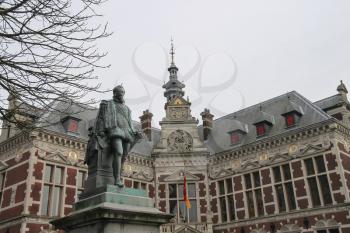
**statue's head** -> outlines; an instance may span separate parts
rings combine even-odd
[[[119,85],[117,86],[113,89],[113,99],[119,102],[124,103],[124,99],[125,91],[123,87],[124,86]]]

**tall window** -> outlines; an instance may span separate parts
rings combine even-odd
[[[261,182],[260,175],[259,171],[255,171],[257,172],[246,174],[244,176],[246,192],[246,198],[248,210],[249,217],[253,217],[260,216],[264,215],[264,208],[262,195],[261,186]]]
[[[42,192],[41,214],[48,216],[59,216],[61,212],[62,202],[63,179],[64,173],[64,169],[65,168],[47,164],[45,167],[44,176],[44,184]]]
[[[314,207],[324,205],[328,205],[332,204],[332,198],[328,178],[326,171],[326,168],[324,160],[323,155],[319,156],[303,160],[304,162],[306,171],[308,184],[309,188],[309,192],[311,196],[311,200]]]
[[[76,194],[77,192],[76,200],[80,199],[79,198],[79,196],[84,190],[85,183],[86,177],[86,172],[84,171],[78,171],[77,178],[76,177],[77,181],[77,190]]]
[[[222,222],[227,222],[231,221],[235,219],[235,209],[234,204],[233,189],[232,178],[228,178],[228,179],[218,181],[219,193],[218,197],[218,201],[220,205],[221,219]]]
[[[133,187],[134,189],[138,189],[147,190],[147,183],[136,181],[134,179],[133,183]]]
[[[187,183],[187,192],[188,196],[191,206],[191,208],[187,209],[185,204],[183,195],[184,185],[182,184],[168,184],[169,194],[169,212],[176,215],[178,223],[179,222],[197,222],[197,212],[196,191],[196,187],[195,183]]]
[[[339,229],[337,228],[330,228],[328,229],[320,229],[315,232],[319,233],[339,233]]]
[[[296,202],[295,197],[294,190],[291,178],[291,174],[290,165],[288,164],[283,164],[285,165],[274,167],[272,168],[274,177],[275,185],[275,191],[277,199],[278,208],[279,212],[283,212],[293,210],[297,209],[296,208]]]
[[[5,181],[5,172],[1,173],[0,174],[0,204],[1,206],[2,199],[3,189]]]

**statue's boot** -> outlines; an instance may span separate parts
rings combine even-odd
[[[119,186],[117,187],[123,188],[124,186],[124,184],[121,178],[119,177],[117,177],[116,182],[116,186]]]

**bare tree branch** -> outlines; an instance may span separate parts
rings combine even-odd
[[[72,110],[68,108],[54,108],[58,106],[76,104],[85,107],[97,101],[93,99],[84,100],[89,92],[101,92],[100,84],[92,85],[90,83],[98,77],[94,73],[96,68],[107,68],[100,61],[107,53],[100,53],[96,45],[97,41],[110,35],[107,31],[107,25],[96,24],[96,19],[101,16],[95,10],[105,2],[103,0],[0,0],[0,93],[6,92],[11,98],[15,98],[18,104],[12,104],[10,110],[5,107],[8,99],[0,95],[0,117],[4,122],[11,123],[18,127],[24,127],[23,118],[18,116],[26,115],[33,120],[31,126],[45,123],[40,121],[45,120],[41,116],[50,112],[63,112]]]

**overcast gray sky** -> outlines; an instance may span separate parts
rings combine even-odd
[[[109,29],[114,32],[113,36],[100,43],[101,49],[109,52],[106,61],[111,64],[111,68],[99,72],[104,87],[111,87],[122,82],[126,90],[127,102],[133,112],[133,118],[137,120],[142,111],[148,108],[154,113],[155,127],[164,115],[164,100],[161,88],[164,78],[169,77],[165,73],[169,60],[170,37],[174,38],[176,52],[175,61],[179,69],[180,80],[184,80],[186,94],[193,103],[193,116],[200,118],[199,114],[206,106],[214,111],[215,118],[293,90],[298,92],[313,101],[335,94],[337,85],[341,79],[350,87],[350,0],[328,0],[221,0],[217,1],[201,0],[126,0],[110,0],[99,11],[109,23]],[[107,94],[102,98],[111,98]]]

